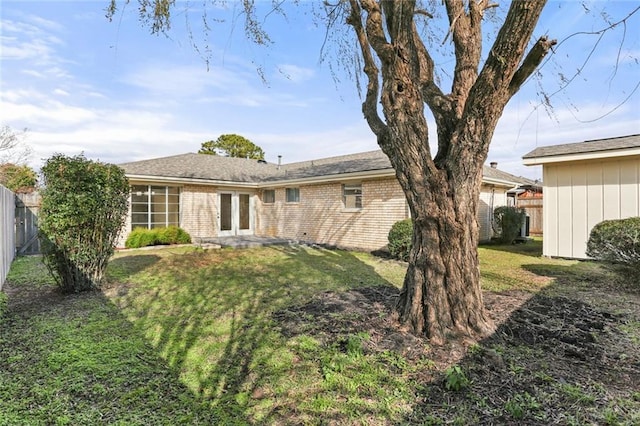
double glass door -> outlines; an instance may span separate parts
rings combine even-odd
[[[251,194],[232,191],[227,192],[220,192],[218,198],[218,236],[248,235],[253,234],[253,206]]]

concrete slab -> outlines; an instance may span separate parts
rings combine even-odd
[[[263,246],[280,245],[288,245],[293,243],[293,241],[285,239],[269,237],[245,236],[231,236],[229,237],[222,237],[200,238],[199,241],[200,244],[215,244],[222,247],[241,248],[259,247]]]

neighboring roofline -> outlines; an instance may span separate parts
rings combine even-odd
[[[534,157],[529,157],[523,158],[523,164],[528,166],[555,163],[576,161],[597,160],[633,156],[640,156],[640,148],[621,148],[611,150],[590,152],[569,154],[563,154]]]
[[[500,185],[511,188],[515,186],[522,186],[523,184],[519,182],[512,181],[508,181],[500,179],[485,177],[482,178],[482,183],[493,185]]]

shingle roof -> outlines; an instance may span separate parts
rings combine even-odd
[[[489,178],[509,182],[520,185],[536,185],[536,182],[532,180],[523,177],[519,177],[495,168],[485,165],[483,168],[483,178]]]
[[[261,163],[256,160],[242,159],[203,154],[188,153],[178,155],[120,164],[127,175],[135,175],[174,178],[182,178],[236,182],[253,182],[262,180],[269,176],[279,173],[276,165],[268,163]]]
[[[340,174],[382,170],[391,170],[392,166],[387,156],[380,150],[333,157],[308,161],[286,164],[281,167],[284,172],[284,176],[272,176],[267,180],[295,179],[335,175]]]
[[[617,137],[604,139],[592,140],[582,142],[542,147],[539,147],[524,155],[522,159],[556,156],[575,154],[582,154],[632,148],[640,148],[640,134]]]
[[[155,177],[199,179],[210,181],[236,182],[247,183],[270,182],[328,176],[371,171],[392,171],[391,164],[387,156],[380,150],[366,152],[307,161],[284,164],[280,166],[270,163],[263,163],[253,160],[191,153],[128,163],[120,164],[127,175]],[[530,180],[512,175],[503,171],[484,165],[483,176],[489,178],[516,184],[532,184]]]

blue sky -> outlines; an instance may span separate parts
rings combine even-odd
[[[202,143],[226,133],[242,134],[264,149],[268,161],[276,162],[278,154],[290,162],[377,149],[375,139],[361,115],[361,102],[354,81],[338,70],[339,83],[335,82],[328,62],[319,61],[325,33],[322,27],[314,24],[310,16],[313,3],[304,3],[283,19],[273,14],[266,23],[275,44],[267,48],[255,46],[243,37],[237,4],[229,1],[226,8],[209,8],[208,16],[224,22],[205,35],[201,30],[201,1],[178,1],[169,35],[152,35],[139,22],[134,2],[118,13],[111,23],[104,17],[108,0],[76,1],[1,1],[0,6],[0,123],[16,129],[29,128],[25,141],[34,151],[29,163],[37,169],[53,152],[74,155],[83,152],[88,158],[117,163],[197,151]],[[503,171],[538,179],[541,169],[522,166],[521,157],[534,147],[640,133],[640,11],[628,21],[625,32],[622,27],[603,36],[578,78],[552,98],[554,108],[551,116],[540,104],[538,93],[543,89],[548,93],[556,92],[561,84],[558,72],[570,77],[585,62],[598,38],[592,35],[578,35],[559,45],[553,59],[544,65],[541,80],[532,80],[510,101],[496,130],[488,160],[497,162]],[[591,31],[605,27],[603,17],[616,22],[640,5],[639,1],[550,1],[535,33],[560,40],[577,31]],[[453,62],[445,57],[437,59],[439,69],[446,69]],[[211,53],[208,66],[194,46]],[[257,67],[263,68],[266,83],[258,76]]]

